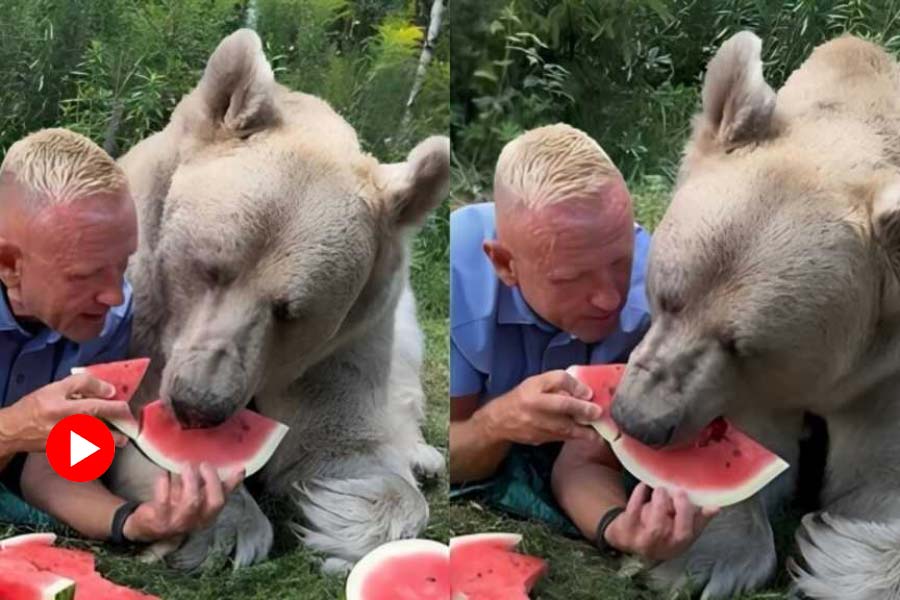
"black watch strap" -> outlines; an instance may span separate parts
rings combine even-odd
[[[626,511],[624,507],[619,506],[609,509],[600,520],[596,529],[595,540],[595,545],[600,551],[611,553],[618,553],[618,550],[608,543],[605,536],[606,531],[610,524],[621,514]]]
[[[129,501],[120,506],[116,511],[113,517],[111,526],[110,541],[116,545],[125,545],[131,542],[125,538],[124,531],[124,525],[128,517],[140,506],[141,502]]]

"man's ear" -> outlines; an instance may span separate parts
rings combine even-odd
[[[510,252],[500,241],[494,240],[486,240],[483,244],[483,250],[491,262],[497,275],[506,286],[512,287],[518,284],[515,262]]]
[[[18,287],[20,280],[20,266],[22,254],[18,246],[1,237],[0,238],[0,280],[8,289]]]

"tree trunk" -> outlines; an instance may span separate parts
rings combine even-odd
[[[411,110],[417,96],[421,90],[425,80],[427,69],[433,57],[436,39],[440,30],[444,8],[444,0],[433,0],[430,13],[430,21],[425,41],[421,54],[413,85],[406,106],[404,118],[404,125],[408,124],[411,117]]]

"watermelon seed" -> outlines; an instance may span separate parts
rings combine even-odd
[[[730,468],[731,464],[728,460],[725,464],[726,468]]]
[[[735,449],[732,451],[732,455],[737,458],[741,456],[742,454],[740,450],[739,449]]]
[[[122,391],[123,393],[127,393],[128,391],[128,385],[126,384],[122,384]]]

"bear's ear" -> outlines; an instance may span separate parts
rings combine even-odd
[[[379,165],[379,176],[384,194],[383,201],[392,221],[400,226],[413,226],[420,225],[432,210],[436,208],[445,197],[448,190],[450,166],[450,139],[443,136],[433,136],[419,143],[408,155],[407,162]]]
[[[876,193],[872,206],[871,218],[873,233],[877,242],[884,250],[896,277],[900,280],[900,179],[895,179],[885,184]]]
[[[199,98],[204,115],[215,127],[237,132],[245,132],[258,130],[272,123],[276,117],[274,98],[275,85],[273,72],[263,52],[260,38],[253,30],[241,29],[223,39],[211,56],[195,92]]]
[[[766,136],[770,128],[776,95],[764,79],[761,58],[761,40],[752,33],[745,31],[734,35],[723,44],[708,65],[702,92],[702,112],[696,125],[704,135],[725,151]]]

